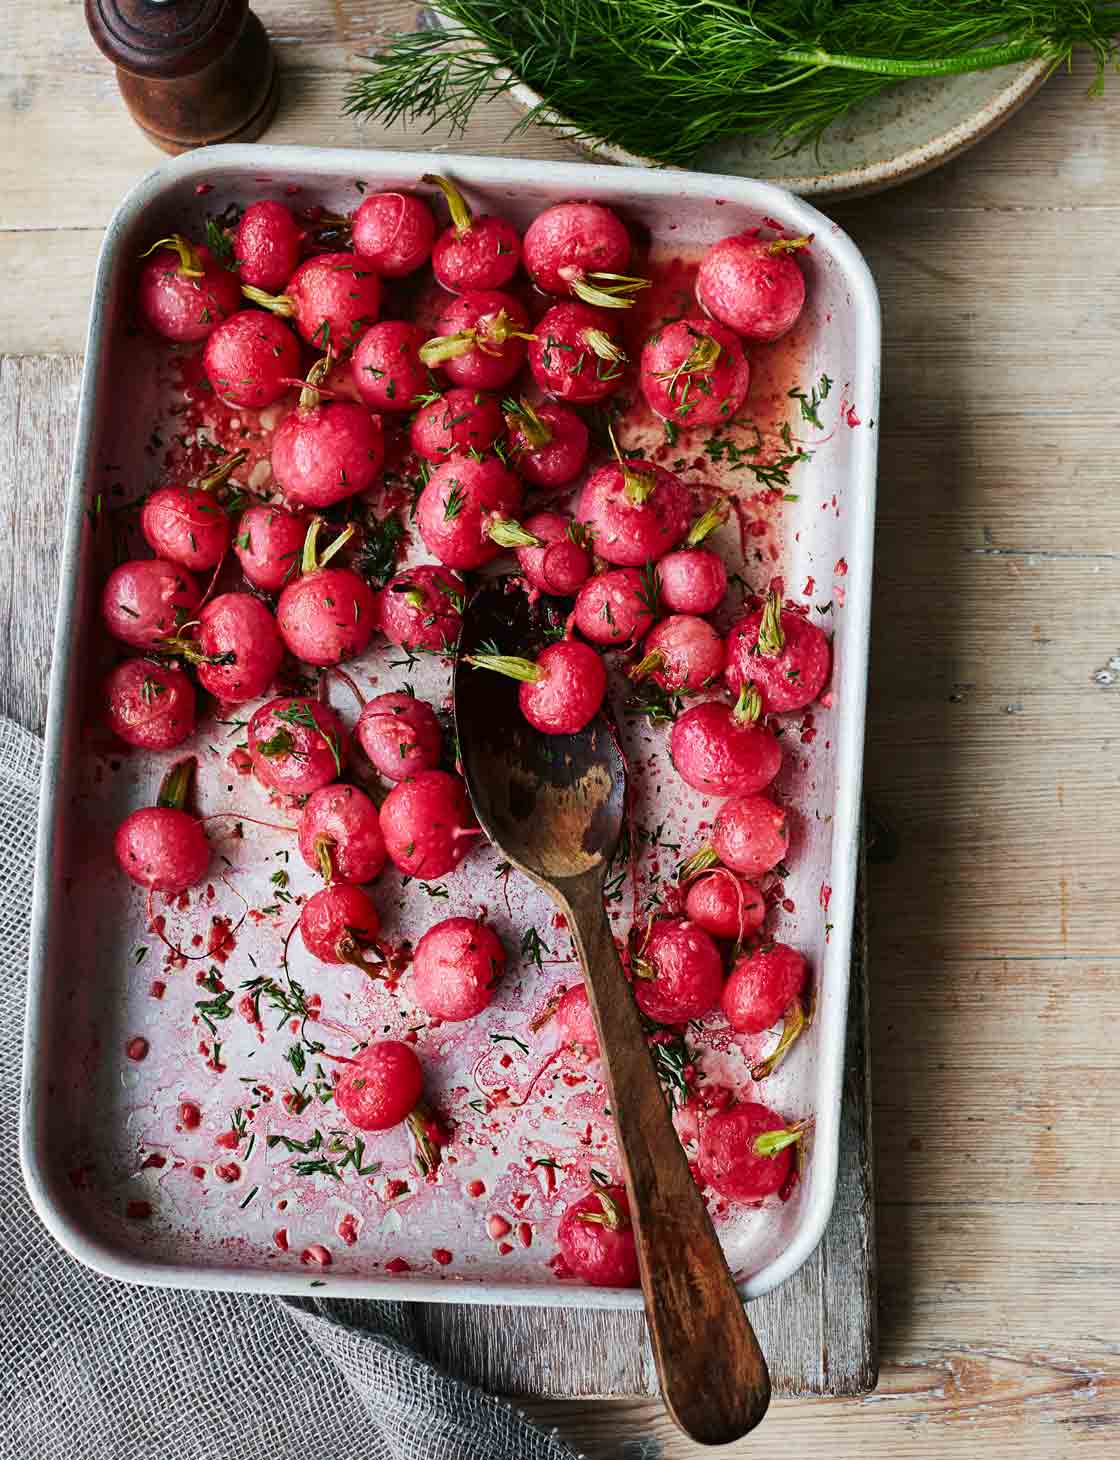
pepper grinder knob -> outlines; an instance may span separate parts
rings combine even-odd
[[[272,119],[277,99],[276,64],[267,34],[246,0],[85,0],[86,23],[98,48],[116,67],[120,90],[133,119],[156,145],[172,154],[215,143],[255,140]]]

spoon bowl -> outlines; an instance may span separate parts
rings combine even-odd
[[[525,721],[519,710],[517,682],[497,674],[476,670],[459,658],[455,668],[454,701],[463,769],[477,817],[485,833],[518,868],[545,885],[577,878],[607,867],[619,843],[625,819],[627,770],[614,725],[602,711],[583,731],[574,735],[544,736]],[[531,605],[525,592],[496,580],[475,595],[464,618],[460,657],[482,651],[482,645],[498,645],[501,652],[533,656],[546,645],[555,626],[551,608]]]
[[[566,919],[583,971],[597,1028],[609,1103],[617,1131],[651,1340],[665,1404],[681,1430],[700,1443],[725,1445],[758,1425],[769,1406],[770,1382],[766,1364],[674,1127],[649,1053],[647,1034],[624,972],[603,898],[605,876],[622,836],[627,810],[627,766],[610,713],[601,711],[578,735],[546,736],[533,729],[521,716],[516,682],[465,662],[465,656],[479,652],[531,657],[563,631],[562,605],[543,597],[531,603],[517,580],[495,578],[479,589],[466,605],[454,678],[455,719],[464,778],[481,828],[505,858],[548,890]]]

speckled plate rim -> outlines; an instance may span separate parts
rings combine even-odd
[[[852,198],[878,192],[918,177],[943,165],[997,130],[1040,89],[1054,68],[1049,60],[1040,60],[1016,70],[1006,86],[965,120],[917,146],[855,167],[828,172],[767,176],[766,182],[805,197]],[[622,165],[673,170],[665,164],[604,141],[595,141],[576,136],[576,129],[565,118],[545,108],[540,114],[540,121],[588,156]],[[524,82],[513,82],[508,94],[524,112],[543,106],[543,98]]]

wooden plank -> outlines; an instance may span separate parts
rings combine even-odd
[[[874,1288],[874,1218],[870,1153],[865,946],[861,927],[854,967],[842,1142],[844,1164],[834,1216],[820,1249],[788,1284],[754,1304],[751,1312],[769,1356],[776,1390],[783,1393],[857,1393],[873,1387],[877,1365]],[[11,479],[27,483],[22,496],[9,495],[5,506],[8,550],[0,553],[0,591],[9,601],[10,669],[0,680],[0,710],[39,730],[46,707],[43,665],[47,662],[53,613],[48,605],[57,573],[57,549],[80,364],[76,358],[8,358],[0,364],[0,461]],[[431,1355],[448,1367],[500,1392],[561,1396],[653,1394],[658,1390],[642,1317],[629,1314],[594,1314],[573,1310],[504,1309],[500,1323],[491,1309],[432,1305],[414,1310],[417,1337]],[[28,561],[33,566],[29,600],[24,576]]]

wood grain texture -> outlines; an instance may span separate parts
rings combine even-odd
[[[1116,1023],[1120,1013],[1115,752],[1120,688],[1120,496],[1115,485],[1120,88],[1088,101],[1089,66],[1079,61],[993,137],[942,170],[896,192],[836,209],[875,269],[886,318],[877,580],[867,785],[884,824],[869,871],[883,1370],[877,1392],[862,1399],[776,1400],[761,1435],[772,1452],[850,1460],[1072,1460],[1120,1453],[1120,1333],[1118,1329]],[[0,292],[0,342],[8,352],[79,353],[99,233],[117,198],[158,156],[127,121],[112,79],[83,35],[80,6],[45,0],[11,11],[0,98],[0,271],[17,285]],[[0,701],[27,724],[41,723],[58,510],[69,445],[77,369],[60,361],[2,363],[6,549],[0,556],[0,598],[8,634]],[[635,1318],[552,1311],[547,1345],[527,1312],[426,1310],[415,1315],[422,1337],[450,1367],[503,1389],[589,1396],[588,1355],[595,1355],[602,1393],[649,1393],[653,1370]],[[441,137],[357,129],[337,108],[354,51],[413,14],[405,0],[308,6],[301,0],[257,0],[278,47],[286,92],[271,138],[334,145],[444,145]],[[525,1407],[595,1458],[695,1460],[655,1400],[566,1403],[536,1399]],[[797,1391],[821,1386],[824,1345],[797,1346],[795,1328],[821,1293],[810,1268],[751,1312],[774,1369]],[[564,146],[536,133],[505,142],[511,111],[497,104],[478,117],[459,149],[567,157]],[[868,1213],[858,1173],[847,1171],[822,1257],[834,1270]],[[830,1372],[859,1369],[829,1313],[820,1313]],[[758,1440],[723,1452],[743,1460]],[[54,405],[35,404],[46,380]]]

